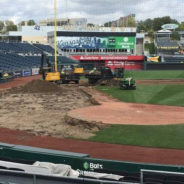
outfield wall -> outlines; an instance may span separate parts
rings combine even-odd
[[[184,166],[170,165],[149,164],[145,163],[129,162],[120,161],[106,160],[94,158],[91,158],[88,154],[84,154],[68,152],[52,150],[47,149],[37,148],[26,146],[8,144],[0,143],[0,159],[2,160],[15,161],[19,162],[21,161],[24,163],[33,163],[36,161],[46,162],[50,162],[59,164],[59,163],[71,165],[72,168],[79,171],[79,172],[88,171],[93,171],[101,169],[102,170],[110,170],[120,172],[120,171],[133,172],[140,172],[141,169],[155,170],[166,171],[179,172],[183,172],[184,174]]]
[[[146,70],[184,70],[184,63],[145,63],[144,68]]]

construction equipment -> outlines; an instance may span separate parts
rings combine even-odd
[[[54,37],[54,52],[55,50],[54,57],[54,66],[49,60],[49,59],[44,52],[42,53],[41,62],[40,73],[42,74],[43,78],[43,80],[48,81],[50,81],[60,83],[69,83],[70,81],[74,81],[75,83],[79,83],[80,77],[80,75],[84,73],[84,72],[83,68],[80,68],[76,66],[72,65],[70,66],[72,67],[63,67],[63,64],[61,68],[60,67],[60,72],[58,69],[57,52],[57,16],[56,18],[57,12],[57,0],[54,0],[54,18],[55,22]]]
[[[56,41],[57,33],[57,16],[56,18],[57,12],[57,0],[54,0],[54,19],[55,24],[54,29],[55,27],[54,32],[54,56],[55,60],[54,65],[54,70],[51,65],[52,64],[50,64],[48,59],[46,58],[46,54],[42,53],[41,64],[40,72],[42,73],[43,77],[44,80],[46,81],[50,81],[55,82],[60,81],[60,73],[58,72],[57,57],[57,39]],[[47,62],[48,66],[44,67],[44,63],[46,62],[47,59]]]
[[[14,77],[12,76],[14,75],[6,72],[0,71],[0,83],[3,83],[11,81]]]
[[[136,88],[136,83],[134,79],[132,78],[134,77],[128,77],[120,79],[120,89],[128,90],[132,90],[130,89],[135,90]]]
[[[88,83],[91,84],[97,84],[101,83],[105,84],[105,82],[107,82],[112,79],[114,78],[118,78],[122,76],[123,74],[123,70],[117,68],[115,74],[117,75],[114,75],[109,67],[102,67],[98,69],[95,67],[94,66],[93,70],[92,70],[87,74],[84,76],[88,79]]]
[[[84,73],[84,69],[83,68],[79,66],[79,62],[64,56],[61,57],[62,62],[57,62],[57,65],[49,60],[49,57],[44,53],[42,53],[41,63],[40,72],[42,75],[43,80],[48,81],[52,81],[56,82],[60,84],[61,83],[66,84],[73,81],[74,82],[77,84],[79,83],[80,77]],[[59,72],[55,72],[55,66],[57,66],[57,71]]]
[[[80,67],[74,65],[70,65],[68,66],[63,66],[63,68],[61,70],[60,79],[61,83],[66,84],[68,84],[70,82],[75,82],[77,84],[79,83],[80,77],[84,72],[84,69]]]
[[[56,72],[55,68],[56,65],[53,66],[49,60],[47,56],[43,51],[42,54],[41,59],[40,74],[42,74],[42,76],[43,80],[47,81],[56,82],[54,81],[59,81],[60,79],[60,73],[58,72]]]

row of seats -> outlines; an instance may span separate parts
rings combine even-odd
[[[26,54],[24,53],[40,54],[41,52],[42,51],[38,48],[28,43],[14,43],[4,42],[0,42],[0,50],[2,51],[11,52],[18,53],[22,53]]]
[[[44,51],[53,55],[54,53],[54,49],[49,45],[37,44],[33,44],[17,42],[0,42],[0,49],[1,51],[10,52],[26,54],[41,54],[42,51]]]
[[[49,45],[37,44],[33,44],[33,45],[41,50],[49,53],[54,54],[54,49]]]
[[[179,63],[184,62],[184,57],[178,57],[180,56],[176,57],[170,57],[166,56],[165,58],[164,56],[164,62],[173,63]]]
[[[12,71],[19,70],[23,69],[36,67],[40,67],[40,57],[38,56],[30,57],[32,56],[22,56],[12,53],[0,53],[0,70],[5,71]]]
[[[14,53],[6,53],[0,52],[0,70],[5,71],[12,71],[21,70],[29,68],[39,68],[41,63],[41,56],[26,56],[18,55]],[[75,62],[69,58],[68,58],[64,56],[59,56],[57,57],[58,63],[69,63]],[[54,56],[48,56],[51,63],[54,63]]]

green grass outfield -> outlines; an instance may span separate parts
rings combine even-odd
[[[170,105],[175,106],[184,106],[184,85],[157,85],[153,84],[155,85],[138,85],[136,90],[120,90],[119,86],[115,87],[103,86],[97,86],[96,88],[101,91],[110,95],[115,98],[119,99],[120,101],[137,103],[152,104]]]
[[[101,131],[97,132],[95,136],[90,138],[89,140],[92,141],[104,142],[108,143],[117,144],[129,145],[161,148],[180,149],[184,149],[184,119],[183,124],[177,125],[168,125],[152,126],[130,125],[114,125]],[[184,85],[165,85],[159,84],[161,85],[138,85],[136,90],[120,90],[119,87],[113,87],[99,86],[95,88],[114,97],[120,100],[120,101],[137,103],[154,104],[171,105],[180,106],[184,106]],[[143,80],[148,77],[142,73],[140,74]],[[173,74],[172,77],[167,76],[166,78],[173,78],[177,76]],[[184,75],[181,72],[178,76]],[[139,72],[135,72],[138,77]]]
[[[154,147],[161,148],[182,149],[184,149],[184,123],[183,125],[153,126],[149,126],[127,125],[113,125],[110,127],[105,129],[98,132],[97,132],[95,136],[90,138],[89,140],[92,141],[103,142],[115,144],[131,145],[136,146]]]
[[[125,71],[125,75],[130,75],[134,77],[136,79],[184,79],[184,70],[170,70],[162,71],[164,70],[160,71],[151,71],[145,70],[147,71],[142,70],[140,71]]]

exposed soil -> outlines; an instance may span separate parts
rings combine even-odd
[[[92,106],[73,110],[67,113],[71,117],[77,117],[78,119],[95,122],[100,122],[106,124],[122,124],[120,125],[126,124],[131,125],[129,124],[136,125],[160,125],[179,124],[183,124],[184,122],[184,107],[167,106],[161,105],[136,104],[131,103],[115,102],[104,102],[106,103],[102,103],[102,105],[98,106]]]
[[[16,78],[9,82],[0,84],[0,90],[8,89],[14,87],[20,86],[25,84],[26,83],[31,81],[35,79],[40,79],[41,77],[41,75],[37,75],[33,76],[27,77]]]
[[[90,96],[85,94],[78,85],[65,85],[59,86],[56,84],[43,81],[39,80],[34,80],[25,85],[10,89],[6,91],[1,92],[0,105],[0,126],[6,127],[11,129],[15,129],[22,130],[33,133],[37,135],[40,134],[53,136],[58,137],[68,137],[87,138],[93,135],[93,132],[102,128],[97,124],[91,124],[72,119],[66,116],[67,112],[73,109],[80,108],[92,105],[91,101]]]
[[[9,91],[12,93],[43,93],[41,94],[48,93],[55,93],[53,94],[57,93],[60,94],[68,91],[68,90],[64,88],[66,87],[61,87],[58,85],[54,83],[48,82],[46,82],[42,80],[34,80],[30,82],[24,85],[24,86],[13,88]]]

